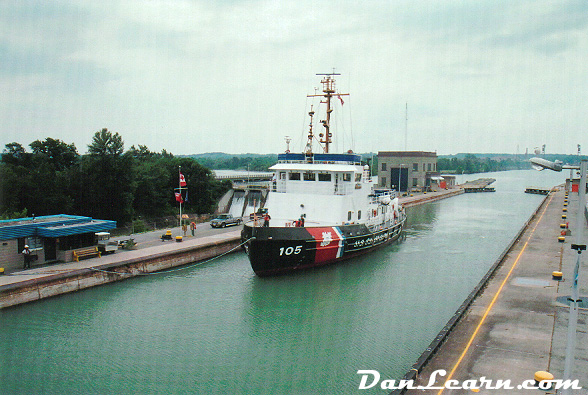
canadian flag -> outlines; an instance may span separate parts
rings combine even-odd
[[[182,187],[187,185],[187,183],[186,183],[184,175],[181,173],[179,173],[179,179],[181,188]]]
[[[183,203],[183,201],[182,196],[180,192],[175,192],[175,196],[176,200],[177,201],[181,203]]]

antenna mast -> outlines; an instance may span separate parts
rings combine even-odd
[[[320,121],[325,129],[325,133],[319,133],[320,143],[324,145],[324,152],[329,154],[329,146],[332,142],[332,134],[330,128],[330,119],[332,110],[331,105],[331,100],[334,95],[339,97],[350,95],[346,94],[336,93],[335,86],[335,80],[333,77],[340,74],[333,71],[332,73],[324,74],[317,74],[325,77],[320,81],[323,86],[323,95],[307,95],[307,97],[322,97],[326,98],[320,102],[327,105],[326,115],[326,119]],[[312,139],[312,128],[309,134],[309,143]],[[310,116],[315,114],[311,111]]]

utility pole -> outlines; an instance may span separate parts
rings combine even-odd
[[[579,197],[579,204],[577,216],[576,243],[571,245],[572,249],[577,251],[577,258],[572,283],[571,296],[567,299],[570,303],[570,307],[568,325],[567,342],[564,367],[563,380],[570,380],[573,373],[573,367],[575,359],[576,338],[577,326],[579,303],[582,301],[579,296],[578,285],[582,251],[586,250],[586,245],[584,241],[584,228],[585,220],[584,211],[586,208],[586,176],[588,165],[588,160],[582,160],[580,166],[580,182],[578,191]],[[566,388],[561,394],[570,394],[570,390]]]

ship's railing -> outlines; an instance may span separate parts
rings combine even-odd
[[[382,201],[383,199],[388,198],[391,200],[397,197],[397,193],[394,191],[387,191],[382,193],[378,193],[374,195],[370,195],[371,197],[371,203],[378,203]]]

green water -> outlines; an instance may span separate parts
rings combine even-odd
[[[376,388],[360,391],[358,369],[378,370],[384,379],[399,379],[410,367],[493,263],[544,197],[522,193],[526,186],[551,186],[564,181],[565,174],[528,171],[515,171],[481,176],[497,178],[496,193],[468,194],[409,209],[405,240],[346,263],[284,277],[259,278],[254,275],[244,254],[239,252],[207,264],[177,272],[133,279],[0,311],[1,345],[0,394],[12,394],[383,394],[390,392]],[[478,177],[461,175],[459,181]]]

